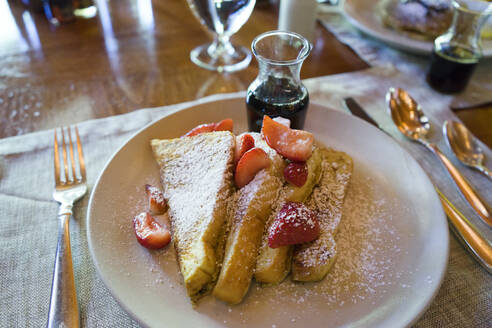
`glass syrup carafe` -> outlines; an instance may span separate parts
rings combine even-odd
[[[296,33],[284,31],[270,31],[260,35],[253,40],[252,50],[258,62],[259,68],[259,73],[256,79],[252,82],[247,91],[246,102],[249,131],[260,131],[262,124],[263,116],[267,115],[273,118],[279,116],[290,119],[292,128],[297,129],[303,128],[309,102],[308,90],[302,83],[300,79],[300,71],[302,64],[309,54],[312,47],[307,39]]]
[[[431,87],[440,92],[445,93],[454,93],[462,91],[465,88],[471,77],[475,68],[482,56],[481,37],[481,29],[488,18],[492,13],[492,3],[480,0],[453,0],[452,5],[454,9],[454,14],[452,24],[447,32],[435,39],[431,62],[427,76],[427,80]]]

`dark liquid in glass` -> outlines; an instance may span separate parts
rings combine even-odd
[[[303,87],[295,86],[287,79],[278,79],[269,77],[267,81],[248,93],[246,97],[246,102],[248,117],[248,126],[250,131],[260,132],[264,114],[274,118],[279,116],[290,119],[291,123],[291,128],[296,129],[302,129],[304,124],[309,102],[309,96],[307,90]],[[269,95],[263,97],[262,95]]]
[[[454,93],[462,91],[466,86],[478,62],[470,58],[472,53],[468,54],[464,49],[457,50],[450,47],[440,49],[439,51],[434,50],[431,56],[431,62],[429,71],[427,76],[427,80],[430,86],[437,91],[444,93]]]

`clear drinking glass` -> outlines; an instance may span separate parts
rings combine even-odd
[[[231,44],[230,37],[240,29],[249,18],[255,5],[256,0],[187,0],[189,6],[195,16],[208,30],[214,34],[214,42],[199,46],[191,51],[190,56],[191,60],[200,67],[211,70],[222,72],[227,72],[236,71],[247,67],[251,59],[251,53],[245,47],[235,46]]]
[[[301,66],[310,53],[312,47],[308,40],[299,34],[286,31],[270,31],[260,35],[253,40],[252,49],[259,66],[259,74],[249,87],[247,92],[246,101],[249,131],[260,131],[262,124],[263,116],[267,115],[273,118],[279,116],[290,119],[292,128],[299,129],[303,128],[309,102],[308,90],[302,83],[300,77]]]

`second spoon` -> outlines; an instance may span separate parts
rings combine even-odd
[[[424,145],[435,154],[447,170],[464,197],[485,223],[492,227],[492,209],[478,194],[452,163],[439,149],[435,144],[428,141],[426,136],[430,128],[430,123],[418,104],[406,91],[398,88],[390,88],[386,96],[386,99],[393,121],[399,130],[407,137]]]
[[[464,164],[470,167],[477,169],[491,179],[492,179],[492,172],[484,164],[485,155],[472,134],[463,124],[455,121],[445,121],[443,127],[443,133],[448,145],[458,159]]]

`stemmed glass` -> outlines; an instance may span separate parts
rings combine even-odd
[[[190,56],[191,60],[200,67],[221,72],[231,72],[246,68],[251,60],[251,54],[247,48],[239,46],[232,45],[230,41],[230,37],[239,30],[242,26],[249,18],[255,5],[256,0],[187,0],[189,6],[195,16],[208,30],[214,34],[214,42],[199,46],[191,51]]]

